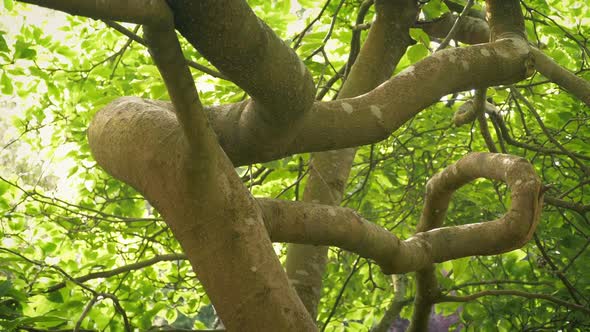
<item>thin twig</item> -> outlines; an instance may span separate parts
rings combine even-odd
[[[441,296],[437,299],[437,303],[446,302],[467,302],[472,301],[484,296],[497,296],[502,295],[523,297],[530,299],[541,299],[550,301],[570,309],[580,311],[590,315],[590,309],[581,305],[571,303],[549,295],[543,294],[530,293],[516,290],[487,290],[465,296],[455,296],[445,295]]]
[[[128,37],[132,40],[142,45],[147,47],[147,43],[144,39],[118,23],[110,20],[102,20],[106,25],[114,29],[119,32]],[[185,59],[187,65],[205,73],[215,77],[229,81],[229,78],[221,73],[210,68],[188,59]]]
[[[322,327],[321,332],[324,332],[328,324],[334,315],[340,301],[349,282],[358,269],[358,267],[357,267],[361,257],[359,256],[358,256],[355,261],[350,272],[342,285],[333,305],[331,310]]]

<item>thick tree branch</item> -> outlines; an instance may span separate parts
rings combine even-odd
[[[458,23],[457,30],[453,37],[456,40],[466,44],[476,44],[489,42],[490,34],[489,26],[485,20],[476,17],[466,16]],[[457,20],[458,15],[451,13],[446,13],[441,17],[429,22],[418,22],[417,27],[421,28],[430,36],[438,38],[445,38]]]
[[[518,248],[529,240],[538,222],[542,203],[541,184],[531,164],[521,158],[503,154],[483,153],[471,153],[432,178],[428,184],[421,224],[431,231],[421,232],[403,242],[386,230],[361,218],[355,211],[345,208],[305,203],[264,199],[257,200],[264,211],[264,219],[268,232],[274,241],[336,246],[375,260],[381,266],[385,273],[402,273],[424,269],[432,264],[466,256],[499,254]],[[499,219],[488,222],[441,228],[452,193],[459,188],[479,177],[505,182],[511,190],[512,205],[509,211]]]
[[[521,158],[501,154],[479,153],[473,153],[460,160],[432,178],[427,185],[425,204],[420,224],[425,228],[434,230],[417,234],[414,238],[418,241],[426,240],[433,246],[432,249],[443,261],[445,256],[464,250],[470,251],[469,245],[478,248],[479,253],[493,254],[518,248],[529,240],[538,222],[542,204],[541,184],[531,164]],[[468,227],[460,226],[456,229],[450,228],[439,228],[445,218],[447,207],[453,192],[460,187],[478,177],[485,177],[489,179],[505,182],[512,192],[511,197],[512,205],[507,214],[493,222],[467,225]],[[448,239],[466,239],[471,236],[471,240],[467,241],[462,244]],[[420,246],[420,242],[414,242],[412,246]],[[480,236],[473,236],[476,232]],[[434,240],[433,235],[439,239]]]
[[[473,6],[474,0],[468,0],[467,4],[465,6],[453,24],[448,33],[440,44],[436,51],[438,51],[443,49],[447,47],[452,39],[454,39],[459,29],[459,26],[461,26],[462,22],[467,16],[469,9]]]
[[[182,127],[182,132],[167,130],[160,132],[149,126],[150,115],[142,111],[115,118],[115,121],[127,121],[134,126],[112,132],[112,121],[101,112],[97,113],[88,131],[91,150],[98,163],[114,176],[133,186],[146,197],[161,214],[183,248],[192,266],[228,329],[259,330],[261,325],[270,330],[314,330],[315,326],[301,302],[289,284],[262,223],[261,214],[254,200],[237,175],[230,161],[221,149],[201,105],[192,77],[184,59],[173,25],[171,21],[155,25],[144,25],[145,38],[152,56],[164,80],[174,107],[175,127]],[[254,314],[246,311],[255,303],[263,309]],[[232,289],[239,302],[227,295],[227,289]],[[162,150],[168,143],[174,147]],[[137,142],[138,136],[146,141]],[[134,139],[122,145],[122,141]]]
[[[520,5],[520,2],[516,0],[486,0],[486,17],[490,25],[491,39],[493,41],[504,38],[511,38],[517,36],[526,40],[526,36],[524,24],[524,19]]]
[[[584,102],[585,104],[590,105],[590,82],[574,74],[557,63],[550,57],[537,48],[531,47],[531,51],[534,56],[535,69],[540,73],[572,94]],[[454,38],[466,44],[473,44],[484,43],[488,41],[490,37],[489,25],[485,20],[467,16],[460,23]],[[448,13],[433,21],[418,23],[418,27],[422,28],[426,33],[433,37],[444,38],[450,31],[456,19],[456,14]]]
[[[409,30],[416,17],[418,9],[414,0],[395,1],[379,0],[375,2],[376,17],[358,57],[355,62],[354,44],[360,43],[360,36],[353,36],[349,61],[348,76],[338,95],[339,99],[358,96],[371,90],[388,79],[410,43]],[[309,170],[310,174],[303,195],[303,201],[332,205],[340,205],[343,193],[357,149],[343,149],[312,154]],[[295,244],[289,244],[286,263],[287,274],[310,312],[315,315],[319,301],[323,275],[327,261],[327,247]],[[357,22],[362,22],[372,1],[365,1],[359,8]]]
[[[524,65],[525,59],[529,59],[528,47],[523,41],[509,39],[501,42],[438,52],[407,69],[372,91],[360,97],[316,104],[313,111],[306,117],[304,125],[294,143],[289,149],[296,152],[324,150],[369,144],[382,140],[419,112],[445,95],[456,91],[501,84],[524,77],[528,70]],[[420,89],[408,88],[419,85]]]
[[[264,215],[264,222],[271,238],[276,242],[300,243],[314,245],[330,245],[354,252],[364,257],[373,259],[381,266],[390,266],[391,255],[399,251],[400,241],[397,237],[381,227],[364,219],[353,210],[347,208],[294,201],[288,201],[269,199],[258,199]]]
[[[541,51],[533,47],[532,46],[531,51],[535,58],[535,67],[541,74],[568,91],[581,100],[587,105],[590,106],[590,82],[572,73],[558,64],[552,59]]]
[[[301,117],[310,109],[315,97],[315,88],[310,73],[294,51],[285,44],[263,21],[258,18],[244,0],[219,1],[215,0],[196,1],[188,0],[168,0],[174,12],[176,27],[187,40],[216,67],[251,96],[252,100],[242,104],[230,121],[239,122],[240,130],[236,134],[240,140],[248,141],[260,150],[271,145],[278,148],[291,140],[300,124]]]
[[[470,89],[509,83],[518,81],[530,73],[530,56],[527,44],[519,39],[507,39],[494,43],[441,51],[415,64],[372,91],[356,98],[325,102],[316,102],[312,111],[307,114],[303,124],[292,144],[287,145],[278,150],[271,146],[259,147],[239,138],[240,127],[236,120],[239,106],[229,105],[209,108],[211,121],[225,151],[236,165],[272,160],[296,153],[338,149],[369,144],[382,140],[419,112],[449,93]],[[420,85],[420,89],[409,88]]]
[[[173,9],[176,28],[214,65],[226,76],[246,91],[253,99],[233,109],[238,113],[228,121],[237,121],[241,129],[238,138],[261,150],[272,144],[274,149],[280,149],[282,145],[291,141],[301,123],[301,118],[310,108],[314,100],[315,89],[310,73],[295,53],[265,24],[256,16],[244,0],[218,1],[213,0],[205,1],[171,0],[167,2]],[[26,0],[29,2],[74,14],[103,19],[126,21],[145,24],[153,26],[168,22],[173,18],[164,0],[144,1],[108,1],[100,2],[90,1],[52,0],[48,1]]]
[[[99,112],[94,118],[89,129],[90,146],[95,158],[106,171],[137,189],[159,211],[181,245],[200,281],[209,295],[225,325],[231,330],[259,330],[263,326],[279,331],[297,330],[314,331],[315,326],[295,292],[289,284],[281,265],[273,250],[256,203],[235,172],[233,166],[220,149],[216,153],[214,164],[206,167],[211,171],[208,177],[198,172],[202,166],[191,157],[189,146],[172,113],[167,112],[171,117],[168,122],[162,122],[161,103],[156,109],[141,107],[123,117],[108,118],[103,112]],[[253,314],[248,309],[255,305],[263,309]],[[123,124],[128,127],[124,130],[112,130]],[[227,289],[232,289],[232,296],[227,295]]]
[[[142,0],[104,0],[100,1],[90,0],[18,0],[20,1],[69,13],[73,15],[79,15],[97,19],[104,19],[128,22],[140,24],[158,25],[164,22],[172,22],[172,15],[169,8],[164,0],[152,0],[148,1]]]
[[[215,131],[222,147],[235,166],[272,160],[298,153],[331,150],[370,144],[382,140],[422,110],[449,93],[488,86],[513,83],[522,79],[530,72],[530,56],[528,44],[520,39],[505,39],[493,43],[440,51],[412,66],[370,92],[359,97],[326,102],[316,102],[311,112],[306,115],[293,143],[283,146],[268,145],[261,146],[239,134],[243,128],[239,118],[246,104],[242,103],[206,108],[211,124]],[[129,121],[142,121],[141,116],[149,116],[154,131],[167,131],[176,126],[174,115],[161,110],[174,110],[164,102],[143,100],[135,97],[123,97],[106,106],[100,113],[105,117],[127,117],[122,126],[129,126]],[[151,110],[139,115],[137,109]],[[420,89],[410,88],[419,85]],[[113,127],[108,130],[119,130]]]

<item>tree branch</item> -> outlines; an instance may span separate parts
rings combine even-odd
[[[311,75],[297,54],[282,41],[263,21],[259,19],[244,0],[230,0],[226,1],[208,0],[195,2],[191,0],[168,0],[175,15],[176,27],[183,36],[220,71],[248,93],[253,98],[239,109],[236,120],[241,124],[240,139],[248,141],[259,148],[266,148],[271,145],[277,148],[292,140],[302,117],[310,109],[315,97],[315,88]]]
[[[419,112],[445,95],[453,92],[514,82],[524,78],[529,71],[524,64],[529,60],[528,44],[515,40],[510,39],[493,43],[441,51],[415,64],[372,91],[360,97],[326,102],[316,102],[311,112],[306,115],[304,122],[293,142],[280,148],[269,146],[260,147],[238,133],[245,129],[237,120],[245,105],[235,104],[207,108],[213,126],[225,151],[236,166],[276,159],[296,153],[332,150],[369,144],[382,140]],[[420,89],[410,89],[409,86],[420,86]]]
[[[531,51],[535,58],[535,67],[541,74],[560,86],[581,100],[587,105],[590,106],[590,81],[589,81],[577,76],[558,64],[551,58],[538,49],[531,46]]]
[[[147,42],[136,34],[116,22],[109,20],[102,20],[106,25],[116,30],[127,37],[136,42],[147,47]],[[230,80],[226,76],[206,66],[200,64],[194,61],[185,58],[187,64],[191,67],[208,74],[214,77],[220,78],[226,80]]]
[[[91,280],[101,278],[107,278],[123,273],[127,272],[141,269],[145,267],[153,265],[159,262],[167,261],[171,261],[186,260],[186,254],[173,253],[175,254],[158,255],[150,259],[123,266],[110,270],[91,273],[83,276],[73,278],[74,281],[81,283]],[[66,282],[61,282],[50,287],[43,291],[43,293],[48,293],[53,292],[62,288],[66,286]]]
[[[435,51],[439,51],[447,47],[451,40],[454,39],[459,27],[462,23],[462,22],[465,18],[466,17],[469,10],[473,5],[474,4],[474,0],[468,0],[468,1],[458,17],[457,18],[446,36]]]
[[[69,14],[90,17],[96,19],[103,19],[121,21],[141,24],[158,25],[164,22],[172,22],[172,15],[165,1],[163,0],[153,0],[149,1],[141,0],[127,0],[123,1],[117,0],[104,0],[100,1],[90,0],[17,0],[19,1],[69,13]]]
[[[489,152],[493,152],[494,153],[498,152],[497,148],[490,133],[485,114],[486,109],[488,104],[485,99],[486,95],[486,89],[478,89],[475,93],[473,104],[474,104],[476,114],[479,125],[480,131],[485,142]]]
[[[517,36],[526,40],[526,36],[524,23],[524,19],[520,5],[520,1],[516,0],[486,0],[486,17],[489,23],[491,36],[490,40],[494,41],[504,38],[511,38]]]
[[[205,115],[190,71],[186,65],[182,51],[171,21],[169,25],[154,26],[144,25],[145,38],[151,55],[159,70],[166,85],[170,97],[175,110],[175,114],[187,140],[193,159],[199,161],[199,165],[207,169],[214,164],[214,156],[217,151],[217,143],[214,135],[209,126],[208,121]],[[210,176],[208,170],[202,176]]]
[[[458,41],[467,44],[476,44],[489,42],[490,38],[490,32],[488,23],[483,19],[469,16],[465,16],[459,24],[456,32],[453,38]],[[439,18],[426,22],[417,22],[416,27],[421,28],[430,36],[437,38],[445,38],[456,22],[458,15],[451,13],[446,13]]]
[[[510,90],[513,95],[519,100],[523,102],[529,110],[539,125],[541,129],[550,142],[554,144],[563,154],[568,156],[574,163],[578,165],[583,172],[590,175],[590,168],[583,162],[576,157],[573,153],[568,150],[556,139],[545,125],[533,104],[526,99],[517,89],[511,87]]]
[[[346,67],[346,78],[338,94],[337,99],[354,97],[370,91],[390,78],[395,68],[411,41],[409,30],[419,10],[414,0],[395,1],[379,0],[375,2],[376,18],[357,57],[357,49],[360,45],[360,32],[353,33],[349,57]],[[340,205],[357,149],[343,149],[311,154],[308,178],[303,195],[303,201],[331,205]],[[286,270],[289,277],[303,302],[315,318],[317,314],[317,305],[320,300],[323,276],[327,262],[328,247],[296,244],[290,244],[287,249]],[[373,1],[367,0],[360,5],[356,21],[362,23]]]
[[[566,153],[562,150],[551,149],[540,146],[536,146],[521,142],[516,140],[511,136],[510,137],[510,132],[504,120],[500,114],[492,110],[492,108],[486,107],[486,111],[490,116],[494,123],[498,125],[501,136],[508,144],[524,149],[534,151],[545,154],[556,154],[568,156],[570,154],[580,159],[586,160],[590,160],[590,156],[587,156],[580,153],[569,151]]]
[[[521,246],[530,238],[538,222],[541,208],[540,183],[531,164],[520,158],[508,155],[488,153],[471,153],[429,180],[422,218],[424,227],[432,230],[420,233],[402,242],[388,231],[362,218],[351,209],[297,202],[262,199],[257,200],[263,210],[266,227],[273,241],[336,246],[375,260],[386,273],[403,273],[422,269],[433,263],[474,255],[493,255],[512,250]],[[456,189],[479,177],[506,182],[511,191],[512,206],[506,214],[495,221],[458,226],[438,228],[442,223],[452,194]]]
[[[148,124],[155,114],[140,110],[112,121],[102,112],[96,113],[88,132],[91,150],[98,163],[112,175],[136,188],[161,214],[183,248],[192,266],[228,329],[256,330],[256,327],[264,326],[272,330],[315,330],[315,325],[290,285],[264,228],[260,212],[254,200],[237,175],[230,161],[220,148],[216,137],[203,110],[190,72],[185,61],[171,20],[161,25],[144,25],[145,37],[150,53],[164,80],[174,108],[173,121],[163,125],[173,125],[162,132]],[[118,120],[120,124],[129,120],[131,126],[114,133],[110,132]],[[246,314],[247,308],[255,303],[264,309],[252,314]],[[241,302],[237,303],[226,294],[229,288]],[[227,263],[220,275],[219,260]],[[130,139],[134,141],[124,145],[117,144]],[[243,21],[235,24],[244,29]],[[160,139],[152,140],[160,134],[165,135]],[[239,279],[227,277],[241,275]],[[174,147],[166,150],[168,143]],[[219,36],[211,34],[217,40]],[[213,254],[217,259],[211,260]]]
[[[548,204],[558,207],[560,207],[572,210],[577,212],[582,215],[586,214],[586,213],[590,212],[590,205],[586,205],[569,201],[564,200],[549,196],[545,196],[544,201]]]
[[[539,299],[546,300],[573,310],[580,311],[586,314],[590,314],[590,309],[582,305],[574,304],[546,294],[538,294],[515,290],[487,290],[465,296],[457,296],[443,295],[437,299],[437,303],[448,302],[467,302],[472,301],[484,296],[516,296],[531,299]]]
[[[394,322],[398,317],[403,308],[411,301],[405,298],[407,284],[408,280],[406,275],[393,275],[392,277],[394,285],[394,296],[392,301],[379,323],[370,330],[372,332],[386,332],[390,331],[391,327]]]
[[[452,11],[454,11],[460,13],[463,9],[464,8],[462,4],[447,0],[443,0],[443,1],[448,8]],[[485,11],[480,10],[476,9],[470,9],[466,14],[470,17],[475,17],[481,19],[485,19]]]

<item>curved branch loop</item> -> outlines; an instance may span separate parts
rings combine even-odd
[[[391,269],[387,269],[387,273],[399,273],[418,270],[425,268],[434,263],[462,257],[477,255],[492,255],[506,252],[520,247],[530,239],[538,223],[542,206],[542,197],[541,182],[530,163],[522,158],[505,154],[487,153],[471,153],[434,176],[427,184],[424,209],[418,228],[419,233],[403,242],[400,248],[400,258],[392,263]],[[462,186],[480,177],[505,182],[510,189],[512,205],[507,213],[500,218],[492,221],[458,226],[438,228],[442,225],[452,194]]]

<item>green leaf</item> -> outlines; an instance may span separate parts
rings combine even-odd
[[[444,12],[448,10],[445,4],[440,0],[431,0],[426,3],[422,9],[426,19],[431,19],[439,16]]]
[[[177,310],[173,309],[172,309],[165,311],[164,317],[170,322],[174,322],[178,318],[178,314]]]
[[[464,257],[466,258],[457,259],[452,261],[453,270],[453,274],[457,280],[459,276],[465,276],[468,268],[470,259],[469,257]]]
[[[55,292],[51,292],[48,296],[48,300],[52,302],[59,303],[64,303],[64,300],[62,295],[61,292],[57,291],[53,291]]]
[[[416,29],[412,28],[414,29],[410,29],[410,36],[416,41],[426,46],[427,48],[430,43],[430,37],[425,33],[423,29]]]
[[[167,97],[167,93],[168,93],[166,86],[163,84],[153,84],[150,89],[150,97],[153,99],[163,99]]]
[[[12,289],[12,284],[10,280],[5,280],[0,282],[0,297],[6,296],[11,289]]]
[[[10,95],[12,94],[14,90],[13,87],[11,79],[5,74],[7,73],[3,73],[1,78],[0,79],[0,90],[3,94]]]
[[[198,320],[196,320],[193,327],[194,329],[205,330],[209,327],[208,326],[202,322]]]
[[[5,8],[9,11],[11,11],[13,9],[14,5],[13,0],[3,0],[4,8]]]
[[[46,243],[42,243],[41,246],[42,249],[45,254],[48,254],[54,251],[57,247],[57,245],[55,243],[51,242],[44,242]]]
[[[36,55],[36,51],[35,50],[30,48],[28,43],[26,43],[20,40],[16,40],[18,41],[15,44],[15,58],[20,59],[34,59]]]
[[[3,181],[0,180],[0,197],[4,195],[9,189],[11,186],[7,182]]]
[[[8,46],[5,39],[4,40],[4,36],[3,38],[4,32],[2,31],[0,31],[0,52],[8,52],[9,50]]]
[[[410,63],[415,63],[429,55],[429,51],[424,44],[417,44],[410,46],[407,52],[408,59],[412,62]]]
[[[561,119],[565,121],[569,121],[573,116],[573,114],[567,111],[561,111],[563,112],[559,112],[558,115]]]

